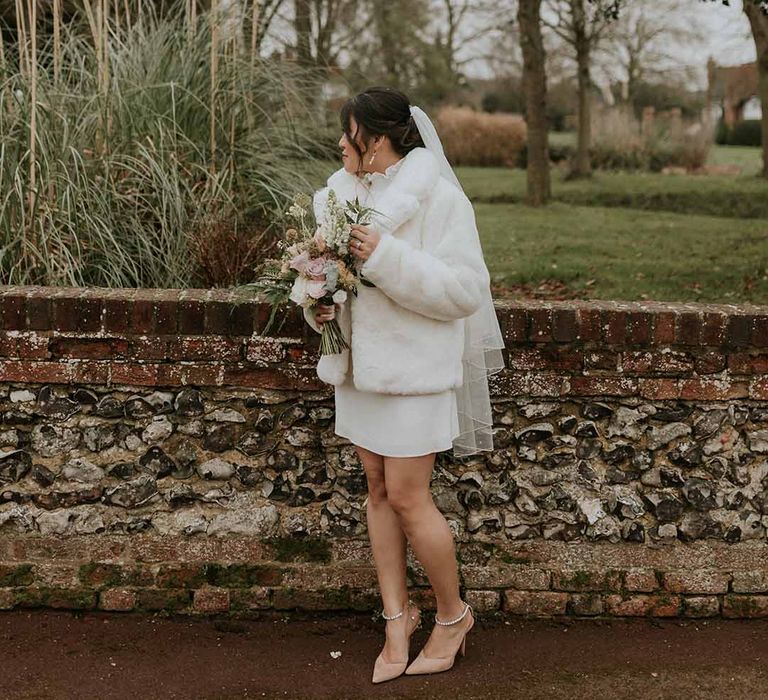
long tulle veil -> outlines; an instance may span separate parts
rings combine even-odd
[[[453,442],[453,452],[455,457],[462,457],[493,449],[493,421],[488,382],[488,377],[504,368],[502,350],[505,346],[489,286],[485,291],[485,298],[479,309],[464,319],[463,384],[455,389],[460,432]],[[441,141],[431,120],[423,110],[415,105],[410,110],[426,148],[432,152],[440,163],[442,174],[462,192],[462,187],[444,153]]]

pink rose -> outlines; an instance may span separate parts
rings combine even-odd
[[[323,297],[326,293],[324,280],[312,280],[307,283],[307,294],[311,297],[318,299]]]
[[[325,268],[327,261],[326,257],[313,258],[308,262],[305,268],[305,273],[314,279],[325,279]]]
[[[289,262],[289,266],[299,271],[299,272],[303,272],[309,262],[309,254],[306,250],[290,260]]]

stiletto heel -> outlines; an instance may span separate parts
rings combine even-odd
[[[463,634],[461,640],[453,654],[441,657],[427,657],[423,648],[412,664],[406,668],[405,674],[409,675],[416,674],[420,674],[435,673],[448,670],[453,667],[456,656],[460,653],[465,656],[466,637],[468,633],[474,625],[474,617],[470,613],[470,622]],[[436,624],[443,625],[451,625],[456,624],[462,620],[471,609],[470,605],[465,602],[465,611],[457,618],[449,622],[443,622],[435,618]]]
[[[372,678],[372,683],[378,683],[395,678],[403,674],[408,663],[408,653],[405,661],[391,662],[384,660],[382,651],[377,657],[374,666]],[[383,618],[389,620],[399,618],[407,609],[411,609],[410,619],[406,624],[406,642],[410,641],[411,636],[416,629],[421,626],[422,621],[420,610],[409,600],[405,608],[394,616],[387,616],[382,613]],[[408,625],[412,620],[417,620],[415,625]]]

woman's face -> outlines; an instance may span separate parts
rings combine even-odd
[[[339,147],[342,149],[342,161],[344,169],[348,172],[354,174],[363,171],[367,171],[366,163],[364,158],[361,168],[361,158],[344,132],[338,142]],[[365,154],[367,149],[358,131],[358,125],[354,118],[350,116],[350,131],[354,136],[357,143],[362,153]],[[371,139],[371,145],[374,145],[374,139]]]

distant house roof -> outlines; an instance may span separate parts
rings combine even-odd
[[[718,66],[711,57],[707,65],[710,94],[713,101],[723,101],[735,106],[743,104],[758,93],[758,76],[757,63],[753,62],[730,66]]]

